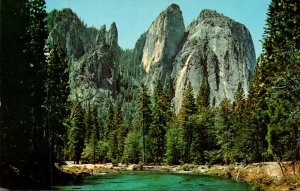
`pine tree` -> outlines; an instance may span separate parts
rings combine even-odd
[[[119,161],[122,157],[122,155],[123,151],[119,150],[119,148],[122,149],[122,146],[124,139],[125,138],[121,137],[124,133],[126,137],[126,135],[127,129],[123,121],[123,118],[121,101],[117,101],[114,113],[113,123],[114,125],[114,136],[116,136],[112,139],[114,139],[113,143],[114,141],[113,149],[114,147],[116,154],[115,152],[116,157],[115,158]]]
[[[112,123],[112,127],[109,131],[109,140],[108,140],[110,148],[108,153],[111,160],[120,160],[119,156],[118,145],[118,132],[123,120],[122,112],[121,109],[121,105],[120,101],[117,101],[116,106],[115,104],[113,119]]]
[[[52,149],[56,157],[53,159],[61,162],[64,160],[63,153],[65,142],[65,136],[67,132],[66,126],[64,124],[65,120],[67,117],[67,111],[68,105],[67,100],[69,92],[68,85],[68,74],[66,71],[67,67],[67,63],[65,61],[65,56],[61,49],[57,45],[53,45],[49,53],[49,56],[47,60],[46,74],[45,89],[45,93],[46,97],[45,100],[44,105],[46,112],[46,125],[50,132],[50,142],[52,146]]]
[[[299,3],[290,1],[278,0],[274,0],[270,3],[263,44],[263,53],[257,68],[255,77],[251,87],[249,95],[250,103],[254,111],[255,116],[254,120],[256,124],[258,132],[261,132],[262,136],[261,141],[267,133],[268,147],[269,154],[277,158],[283,153],[274,152],[273,148],[277,141],[279,142],[282,140],[275,138],[280,134],[282,125],[280,121],[284,121],[278,117],[286,112],[288,99],[277,99],[275,95],[277,91],[273,87],[275,86],[279,79],[287,74],[297,70],[298,66],[296,60],[299,60],[299,50],[300,46],[299,41],[300,37],[299,30],[299,20],[300,16],[299,11],[300,7]],[[298,59],[292,59],[296,57],[298,53]],[[292,141],[294,138],[290,137]]]
[[[95,164],[97,159],[96,158],[96,151],[99,155],[98,146],[97,148],[98,144],[97,146],[99,139],[99,130],[97,118],[97,113],[95,109],[92,109],[92,126],[91,130],[92,128],[91,137],[91,143],[93,146],[93,164]]]
[[[124,147],[126,138],[129,130],[128,129],[128,125],[123,121],[119,128],[117,133],[118,145],[118,158],[119,160],[123,159]]]
[[[109,139],[109,135],[110,131],[113,129],[114,123],[113,125],[114,112],[112,104],[111,105],[110,103],[109,108],[106,115],[106,120],[104,136],[104,140],[108,140]]]
[[[186,162],[190,162],[190,151],[192,140],[193,125],[190,121],[189,119],[192,115],[196,113],[196,108],[195,101],[193,93],[193,90],[190,82],[188,82],[182,101],[181,108],[180,108],[178,116],[180,125],[183,130],[183,134],[185,145],[185,149],[184,153],[185,158],[184,161]]]
[[[232,119],[233,122],[232,129],[234,141],[234,148],[232,149],[235,153],[235,160],[246,162],[249,162],[255,160],[257,151],[252,150],[255,148],[257,148],[256,144],[257,144],[254,138],[255,136],[255,130],[250,117],[251,115],[249,108],[246,104],[244,92],[241,83],[239,83],[237,90],[234,97],[235,99],[233,103],[232,114],[233,114]]]
[[[152,158],[153,162],[163,162],[163,158],[165,145],[165,137],[167,125],[168,122],[170,117],[170,101],[168,100],[168,96],[166,93],[166,89],[165,91],[159,79],[154,90],[152,117],[152,122],[150,126],[149,133],[150,140],[151,144],[151,150],[149,151],[153,157]]]
[[[89,119],[88,126],[89,124],[90,134],[88,138],[87,139],[86,124],[87,126],[86,115],[87,111],[85,111],[84,117],[85,117],[84,121],[85,131],[85,138],[84,136],[85,142],[84,148],[82,153],[82,157],[81,157],[84,162],[94,163],[95,164],[98,160],[99,162],[99,155],[102,154],[99,147],[98,143],[99,139],[99,130],[97,118],[97,113],[96,111],[92,106],[89,110]]]
[[[80,164],[79,163],[84,146],[84,115],[83,110],[80,105],[81,104],[75,104],[74,113],[74,115],[71,121],[71,125],[69,129],[68,136],[68,153],[70,158],[76,162],[76,164]]]
[[[123,159],[126,163],[138,163],[141,159],[140,142],[140,133],[135,130],[132,131],[128,133],[126,138],[124,142],[124,146]]]
[[[210,89],[209,84],[207,78],[203,78],[203,80],[202,80],[198,95],[196,99],[196,104],[200,113],[208,108],[209,108],[210,104]]]
[[[285,160],[291,160],[296,161],[300,159],[300,144],[299,146],[300,130],[299,126],[300,118],[300,106],[299,101],[300,85],[300,74],[299,69],[295,71],[288,71],[277,78],[277,79],[272,89],[271,99],[268,102],[269,109],[268,114],[270,118],[270,122],[268,125],[268,132],[267,136],[268,146],[268,153],[272,155],[275,159],[280,161]],[[294,61],[300,64],[299,59]]]
[[[299,87],[298,83],[299,73],[299,60],[300,56],[299,52],[300,48],[300,35],[299,31],[300,17],[300,5],[298,2],[278,0],[274,0],[270,3],[265,34],[266,34],[264,45],[265,67],[271,66],[274,71],[273,86],[269,90],[271,99],[267,100],[269,110],[268,111],[268,115],[270,118],[270,122],[268,125],[268,132],[267,136],[268,144],[268,153],[272,155],[275,159],[284,160],[299,160],[300,156],[299,134],[300,128],[296,125],[299,121],[298,114],[295,115],[299,109],[297,96]],[[279,147],[284,149],[278,149]]]
[[[242,89],[242,85],[243,84],[239,83],[236,93],[235,92],[233,107],[234,111],[238,114],[242,114],[242,110],[244,109],[245,105],[245,100],[244,96],[245,98],[243,87]]]
[[[46,18],[47,14],[45,8],[45,0],[28,0],[26,4],[29,16],[29,19],[26,30],[26,37],[29,39],[26,43],[26,47],[24,51],[27,56],[29,68],[29,72],[31,77],[28,83],[30,83],[31,102],[32,110],[32,127],[31,131],[32,141],[32,145],[33,153],[35,149],[39,150],[43,150],[45,148],[35,148],[41,145],[37,143],[46,135],[45,130],[45,111],[42,106],[45,100],[45,95],[44,86],[46,78],[45,72],[46,60],[44,53],[44,49],[46,41],[48,35],[46,29]]]
[[[250,89],[248,93],[247,106],[250,112],[250,123],[251,125],[254,129],[255,133],[256,145],[256,149],[259,154],[257,160],[259,161],[263,161],[266,159],[267,143],[265,138],[267,134],[267,126],[269,119],[268,115],[267,114],[267,107],[268,109],[267,102],[267,87],[264,81],[265,80],[264,75],[264,70],[262,65],[258,60],[258,64],[256,67],[255,72],[255,76],[251,84]]]
[[[184,161],[184,157],[185,145],[183,134],[183,130],[180,126],[177,120],[178,119],[173,119],[168,125],[167,131],[166,134],[166,145],[165,158],[165,162],[170,165],[176,165],[180,164]]]
[[[196,99],[196,107],[197,105],[199,115],[195,115],[191,117],[191,124],[193,124],[194,129],[192,135],[193,133],[191,148],[191,159],[196,163],[204,163],[205,159],[205,154],[208,150],[212,149],[212,139],[210,135],[209,137],[209,127],[212,126],[210,112],[210,89],[207,77],[204,77],[201,83],[201,84],[198,95]]]
[[[223,159],[224,162],[229,163],[235,162],[235,150],[233,150],[234,146],[234,141],[235,133],[236,133],[232,127],[232,122],[233,124],[232,117],[232,106],[229,100],[226,97],[221,101],[220,106],[215,121],[216,135],[217,143],[220,148],[220,151],[222,155]]]
[[[87,143],[88,144],[91,138],[94,122],[92,118],[93,118],[93,115],[92,106],[90,105],[90,101],[88,100],[87,106],[84,113],[84,121],[85,137],[85,143]]]
[[[150,103],[150,98],[148,95],[146,86],[143,84],[142,83],[140,94],[138,98],[137,121],[137,131],[141,133],[142,143],[142,162],[145,163],[148,159],[148,154],[146,150],[146,140],[151,122],[151,111],[150,107],[151,101]]]

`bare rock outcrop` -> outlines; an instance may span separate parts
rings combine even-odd
[[[144,45],[141,53],[139,53],[143,67],[146,73],[146,83],[149,88],[152,93],[157,80],[160,79],[165,85],[169,84],[170,76],[172,69],[172,63],[179,49],[179,46],[184,36],[185,28],[182,13],[178,5],[172,4],[164,11],[158,16],[146,33],[144,39]],[[143,41],[143,35],[140,39],[141,45]]]
[[[194,91],[194,95],[197,96],[203,77],[208,80],[210,87],[211,106],[218,105],[223,98],[226,97],[233,101],[235,92],[240,82],[244,90],[247,94],[253,74],[256,62],[254,47],[250,33],[245,26],[215,11],[207,10],[203,10],[195,21],[191,23],[187,30],[187,34],[182,47],[178,53],[173,64],[172,78],[174,83],[173,85],[175,93],[173,100],[175,111],[179,110],[186,85],[190,81]]]

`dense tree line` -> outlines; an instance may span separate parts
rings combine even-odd
[[[191,84],[189,82],[185,92],[180,110],[177,115],[172,112],[171,107],[171,102],[167,94],[160,81],[157,82],[153,96],[150,96],[145,85],[141,85],[139,95],[137,101],[137,110],[135,119],[130,123],[125,122],[119,101],[111,105],[108,111],[105,119],[103,132],[99,131],[99,121],[88,126],[83,123],[76,125],[85,132],[89,129],[93,129],[94,138],[87,138],[87,132],[83,138],[84,133],[79,131],[78,135],[82,138],[75,137],[69,141],[77,140],[70,149],[74,154],[69,155],[70,159],[79,162],[80,156],[77,159],[75,151],[82,152],[81,160],[84,162],[114,162],[160,164],[164,163],[173,164],[193,163],[202,164],[228,163],[243,162],[248,163],[260,160],[260,151],[253,147],[257,141],[254,136],[255,131],[253,131],[249,128],[251,123],[250,112],[246,106],[245,96],[241,85],[238,87],[233,104],[226,97],[221,103],[219,107],[215,108],[210,106],[209,85],[205,79],[195,100]],[[80,145],[77,144],[82,140]],[[80,120],[84,120],[82,116]],[[98,128],[90,128],[94,126]]]

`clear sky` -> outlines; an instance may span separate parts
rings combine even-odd
[[[115,21],[117,25],[119,36],[119,45],[123,48],[133,48],[136,41],[140,35],[148,29],[159,13],[168,7],[171,3],[175,3],[179,5],[183,13],[184,21],[186,27],[194,20],[198,17],[202,9],[211,9],[223,14],[237,21],[242,23],[249,29],[253,39],[257,57],[261,52],[261,41],[265,24],[267,10],[270,0],[46,0],[46,9],[48,12],[54,9],[70,8],[89,26],[93,26],[99,29],[100,26],[106,24],[108,29],[112,22]]]

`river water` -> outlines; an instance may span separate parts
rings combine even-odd
[[[128,172],[128,173],[94,176],[88,176],[84,178],[79,184],[75,185],[58,186],[56,189],[61,190],[206,190],[211,191],[215,190],[226,191],[245,191],[252,190],[250,185],[232,180],[219,177],[188,174],[171,173],[153,172]]]

